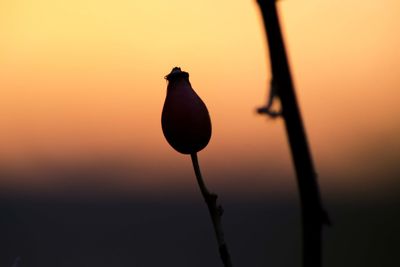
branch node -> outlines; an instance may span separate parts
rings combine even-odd
[[[258,114],[263,114],[267,115],[273,119],[275,119],[282,116],[282,110],[278,110],[278,111],[272,109],[273,104],[275,101],[275,100],[279,98],[278,91],[278,87],[274,79],[272,78],[270,82],[270,89],[269,87],[270,93],[266,105],[258,108],[256,110]]]

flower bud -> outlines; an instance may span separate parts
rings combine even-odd
[[[165,77],[168,82],[166,98],[164,103],[161,122],[164,135],[170,145],[179,152],[185,154],[192,154],[201,150],[207,146],[211,136],[211,120],[206,106],[193,89],[189,81],[189,73],[180,70],[180,68],[176,67]]]

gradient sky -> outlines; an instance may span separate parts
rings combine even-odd
[[[255,109],[266,101],[266,86],[270,78],[264,31],[256,1],[172,1],[25,0],[7,0],[0,2],[0,158],[3,166],[30,166],[34,162],[78,162],[97,158],[123,161],[135,175],[105,182],[92,177],[76,183],[103,183],[132,188],[159,190],[167,188],[184,188],[195,184],[189,158],[172,150],[162,135],[160,117],[167,84],[163,77],[176,65],[189,72],[192,85],[208,106],[213,124],[213,136],[209,145],[199,156],[205,177],[214,188],[251,192],[287,191],[296,187],[282,120],[275,121],[256,115]],[[399,174],[397,163],[400,153],[400,55],[399,18],[400,4],[398,0],[356,0],[347,2],[310,0],[304,1],[279,1],[279,9],[297,94],[323,190],[334,192],[362,192],[392,185]],[[62,185],[67,182],[58,177],[46,178],[39,177],[16,181],[2,177],[2,184],[17,184]]]

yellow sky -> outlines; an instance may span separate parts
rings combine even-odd
[[[176,65],[190,73],[192,85],[207,104],[213,121],[213,136],[209,145],[200,155],[204,171],[215,186],[227,184],[238,186],[260,185],[278,190],[295,186],[291,177],[285,178],[292,170],[282,122],[268,120],[255,114],[254,109],[266,100],[266,84],[269,79],[265,39],[258,10],[254,1],[121,1],[76,0],[72,1],[28,0],[9,0],[0,2],[0,158],[5,162],[21,161],[28,162],[37,157],[65,160],[100,155],[130,155],[138,174],[130,183],[149,185],[169,183],[158,177],[160,173],[192,175],[188,159],[178,154],[169,147],[161,132],[160,117],[167,82],[162,78]],[[360,185],[366,174],[396,167],[395,158],[400,155],[399,126],[400,40],[398,36],[400,3],[396,0],[376,1],[371,0],[342,2],[312,0],[306,1],[280,1],[279,5],[293,76],[315,159],[323,186],[343,189],[353,184]],[[375,177],[368,177],[369,185],[375,185]],[[242,173],[232,181],[228,180],[236,173]],[[177,187],[182,181],[177,177],[174,183]]]

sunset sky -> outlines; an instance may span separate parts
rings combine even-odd
[[[296,187],[283,122],[256,115],[255,109],[265,103],[270,76],[265,34],[256,1],[193,1],[59,0],[7,0],[0,3],[0,162],[3,168],[29,169],[39,162],[47,164],[113,159],[131,168],[132,176],[107,181],[81,177],[72,183],[113,185],[119,187],[153,191],[179,189],[194,185],[194,176],[189,158],[174,151],[163,138],[160,119],[167,84],[163,77],[176,65],[189,72],[192,85],[208,106],[213,124],[213,134],[210,144],[199,155],[205,177],[213,188],[235,192],[260,193],[292,191]],[[400,16],[400,2],[396,0],[356,0],[352,1],[286,0],[278,4],[296,91],[323,191],[327,193],[377,191],[399,184],[393,178],[399,176],[400,140]],[[45,178],[40,176],[16,180],[2,176],[1,185],[61,186],[70,182],[58,177]]]

